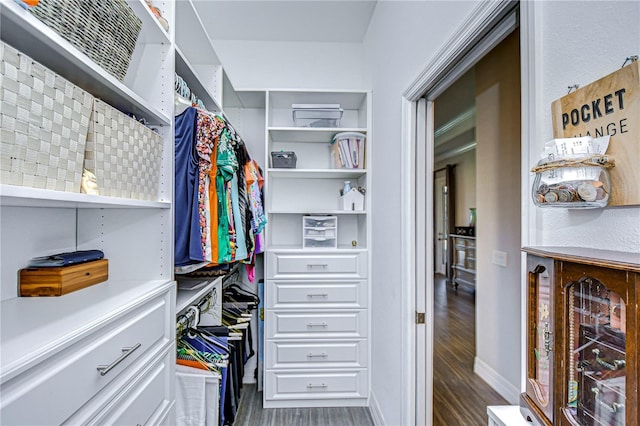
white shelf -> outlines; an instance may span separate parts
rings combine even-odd
[[[368,129],[364,128],[321,128],[299,127],[269,127],[268,129],[272,142],[288,142],[311,143],[330,143],[335,134],[345,132],[356,132],[366,134]]]
[[[333,91],[319,90],[315,91],[311,90],[297,90],[281,90],[269,91],[271,108],[291,108],[292,104],[300,103],[315,104],[332,104],[339,103],[342,109],[356,110],[360,108],[365,100],[367,92],[332,90]]]
[[[143,300],[147,300],[165,291],[174,283],[163,279],[144,282],[136,281],[108,281],[59,297],[19,297],[3,301],[0,305],[0,323],[2,339],[1,356],[0,381],[4,382],[60,350],[62,346],[67,347],[91,333],[96,326],[105,322],[107,318],[117,314],[123,315]]]
[[[150,125],[169,125],[173,118],[151,106],[140,96],[131,89],[111,75],[83,53],[30,13],[11,0],[0,0],[0,27],[2,27],[2,40],[19,50],[27,53],[29,57],[54,71],[68,80],[121,111],[145,118]],[[140,39],[169,44],[168,36],[156,22],[151,25],[146,25],[141,32]],[[150,19],[155,20],[148,10],[142,16],[149,15]],[[141,0],[134,5],[142,7],[144,2]],[[155,27],[161,32],[147,29]]]
[[[0,205],[4,206],[19,207],[43,207],[66,208],[147,208],[168,209],[172,206],[170,202],[157,202],[101,196],[33,188],[9,185],[0,185]]]
[[[342,178],[358,178],[367,174],[366,169],[295,169],[273,168],[267,169],[270,177],[277,178],[297,179],[304,178],[319,178],[323,179]]]
[[[180,48],[176,46],[175,66],[175,70],[178,75],[183,78],[193,93],[202,100],[208,111],[215,112],[222,112],[222,104],[202,83],[196,72],[187,58],[182,52]]]
[[[211,292],[216,282],[222,281],[223,277],[219,277],[214,279],[199,278],[189,279],[184,281],[191,281],[206,282],[207,284],[192,290],[181,288],[179,283],[176,298],[176,314],[180,314],[185,309],[189,306],[197,302],[205,295]],[[178,276],[177,278],[178,282],[182,281]]]
[[[195,62],[196,58],[205,59],[207,64],[220,65],[220,61],[213,47],[211,38],[204,26],[194,4],[193,0],[181,0],[175,2],[176,9],[175,12],[175,38],[176,46],[182,51],[186,58],[190,58],[193,65],[201,64]]]
[[[368,213],[365,211],[336,210],[298,209],[292,208],[290,209],[270,209],[268,214],[286,214],[319,215],[365,215]]]
[[[349,245],[338,245],[337,248],[310,248],[303,248],[301,244],[299,245],[271,245],[267,247],[268,251],[304,253],[320,252],[324,253],[328,252],[337,253],[357,253],[366,252],[368,248],[358,247],[354,248]]]

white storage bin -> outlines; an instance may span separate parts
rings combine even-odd
[[[292,111],[294,123],[298,127],[322,127],[335,128],[339,127],[343,113],[343,109],[337,104],[292,104]]]
[[[337,216],[303,216],[303,227],[302,231],[303,239],[303,248],[337,248]]]

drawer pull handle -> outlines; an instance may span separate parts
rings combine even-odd
[[[324,384],[318,384],[316,385],[312,384],[308,384],[307,389],[311,390],[312,389],[317,389],[317,388],[321,389],[325,389],[328,387],[327,385],[323,383]]]
[[[107,374],[120,363],[140,347],[142,343],[138,343],[132,347],[128,347],[122,348],[122,355],[109,365],[100,365],[96,368],[100,373],[101,376],[105,376]]]
[[[308,264],[307,267],[310,268],[318,267],[321,268],[326,268],[330,265],[326,264]]]
[[[321,323],[309,323],[308,322],[307,327],[321,327],[325,328],[329,325],[327,323],[323,322]]]
[[[308,353],[307,356],[307,358],[313,358],[318,357],[323,358],[327,358],[328,355],[326,353],[322,353],[318,354]]]
[[[327,298],[328,296],[328,294],[326,293],[322,294],[307,294],[307,297],[310,298],[319,297],[323,298]]]

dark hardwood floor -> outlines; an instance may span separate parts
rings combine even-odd
[[[473,364],[475,353],[475,310],[474,293],[461,287],[456,293],[443,277],[437,277],[435,281],[434,380],[434,426],[486,426],[488,421],[486,410],[487,405],[504,405],[508,403],[478,376],[473,373]],[[367,407],[347,408],[322,408],[262,409],[262,393],[256,392],[256,385],[245,385],[242,398],[234,426],[370,426],[374,423]],[[390,426],[410,426],[408,425],[386,425]]]
[[[434,406],[434,426],[483,426],[488,424],[487,405],[507,405],[506,401],[477,375],[472,372],[475,354],[475,304],[473,291],[460,287],[456,292],[443,276],[436,276],[434,287],[435,321],[434,328]]]

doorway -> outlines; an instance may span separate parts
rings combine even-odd
[[[501,57],[502,69],[493,68],[493,75],[502,78],[505,71],[511,72],[513,78],[506,78],[511,86],[491,80],[492,74],[485,71],[491,67],[483,67],[477,90],[472,94],[483,105],[477,107],[475,123],[483,129],[476,139],[477,146],[475,154],[478,158],[477,183],[473,189],[482,188],[477,200],[478,220],[478,282],[467,295],[473,295],[472,305],[482,307],[469,315],[473,324],[482,323],[482,327],[464,340],[472,343],[471,355],[467,360],[465,373],[455,372],[463,383],[448,401],[450,410],[456,410],[466,403],[465,393],[477,398],[477,393],[465,391],[464,379],[478,379],[505,399],[501,403],[517,404],[520,382],[520,311],[521,307],[520,286],[520,193],[520,90],[519,49],[515,57],[511,57],[506,65]],[[416,190],[424,181],[423,187],[433,191],[439,178],[435,174],[434,112],[438,107],[438,98],[458,79],[466,72],[493,55],[487,55],[512,33],[510,44],[519,48],[517,12],[517,2],[506,6],[501,17],[492,16],[493,21],[479,38],[468,42],[471,47],[462,54],[460,50],[452,53],[448,68],[434,71],[428,79],[423,78],[421,97],[427,101],[423,109],[427,114],[420,114],[420,102],[413,101],[417,111],[414,123],[427,123],[416,128],[415,151],[418,157],[424,151],[426,160],[417,159],[415,170]],[[429,253],[429,249],[438,249],[437,234],[442,227],[434,228],[438,211],[433,209],[441,198],[439,193],[416,191],[416,255],[415,270],[417,299],[425,293],[426,315],[426,328],[416,327],[417,360],[416,373],[430,381],[429,374],[447,370],[441,365],[435,365],[433,355],[441,338],[437,337],[437,313],[435,309],[436,271],[440,272],[438,252]],[[434,412],[440,408],[433,404],[433,393],[429,392],[429,382],[424,388],[418,383],[416,389],[417,405],[424,403],[426,407],[424,417],[416,410],[416,424],[433,424]],[[486,424],[486,402],[473,410],[484,418],[464,424]],[[497,252],[507,253],[506,257],[512,260],[508,265],[498,265],[492,260]],[[456,210],[456,219],[464,217],[463,225],[468,225],[468,206]],[[499,200],[505,185],[514,187],[516,192],[509,195],[510,199]],[[426,351],[426,363],[421,368],[419,352]],[[504,98],[503,93],[516,93],[513,102]],[[508,163],[508,176],[496,161]],[[420,257],[420,247],[427,246],[426,259]],[[428,230],[423,233],[419,224],[426,219]],[[419,345],[422,332],[426,336],[424,348]],[[421,282],[426,282],[426,291],[422,294],[419,286]],[[506,341],[514,350],[503,351]],[[500,289],[498,283],[513,283]],[[453,305],[445,298],[444,308]],[[423,203],[418,198],[426,195],[428,199]],[[461,194],[455,194],[459,206]],[[421,205],[426,205],[426,211],[420,211]],[[498,336],[504,327],[506,334]],[[504,233],[500,226],[506,226]]]

